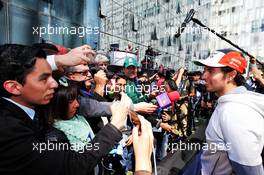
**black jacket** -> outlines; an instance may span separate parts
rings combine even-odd
[[[114,144],[121,140],[121,132],[111,124],[106,125],[96,136],[91,143],[99,143],[99,149],[97,151],[98,146],[91,150],[87,150],[83,153],[77,153],[73,151],[67,150],[52,150],[52,146],[44,150],[40,153],[40,147],[44,148],[44,146],[48,147],[48,145],[41,142],[42,137],[41,133],[30,118],[21,108],[10,102],[0,97],[0,174],[6,175],[13,174],[22,174],[55,175],[66,174],[64,175],[76,174],[80,175],[84,174],[86,175],[93,170],[100,160],[102,156],[106,155]]]
[[[50,126],[46,129],[45,134],[45,141],[54,142],[56,143],[57,142],[70,144],[70,143],[67,137],[64,132],[52,126]]]

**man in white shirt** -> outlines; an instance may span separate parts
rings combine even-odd
[[[195,61],[194,63],[205,67],[205,68],[202,78],[206,83],[206,87],[207,91],[216,93],[219,97],[216,108],[210,120],[206,130],[206,139],[209,150],[204,150],[201,156],[202,174],[206,175],[217,174],[222,174],[226,175],[235,173],[241,175],[264,175],[261,153],[263,149],[264,141],[264,95],[247,91],[243,85],[244,83],[244,79],[242,75],[244,73],[247,66],[247,62],[240,52],[227,49],[225,50],[218,50],[212,54],[208,59]]]

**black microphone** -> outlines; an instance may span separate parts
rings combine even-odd
[[[187,14],[186,19],[185,17],[184,21],[178,29],[175,35],[173,36],[177,38],[178,38],[184,30],[186,28],[187,24],[188,23],[192,20],[192,16],[193,17],[195,13],[194,9],[191,9]]]

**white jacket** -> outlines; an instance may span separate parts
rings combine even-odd
[[[261,153],[263,148],[264,142],[264,95],[258,93],[247,91],[246,88],[241,86],[220,97],[216,108],[209,122],[208,126],[206,130],[206,139],[208,143],[213,143],[217,145],[216,149],[228,155],[229,160],[233,161],[241,165],[250,166],[262,166],[262,160]],[[215,154],[207,154],[204,162],[204,166],[212,166],[212,161],[206,165],[206,160]]]

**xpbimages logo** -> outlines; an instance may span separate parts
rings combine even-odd
[[[67,150],[76,151],[79,153],[83,153],[86,151],[96,150],[95,151],[99,150],[99,144],[101,143],[89,143],[83,144],[77,143],[69,144],[67,143],[51,142],[48,141],[44,143],[32,143],[32,150],[37,152],[42,153],[46,151],[65,151]]]
[[[50,26],[49,24],[46,26],[34,26],[32,27],[33,31],[32,35],[39,35],[39,37],[43,37],[42,36],[47,34],[50,35],[76,35],[79,37],[84,37],[87,35],[95,34],[95,35],[99,34],[99,27],[85,27],[81,26],[77,27],[73,26],[69,27],[57,26],[58,25],[52,26]]]
[[[185,151],[186,150],[190,151],[194,150],[195,151],[203,149],[201,150],[205,151],[210,151],[212,153],[216,153],[216,151],[226,151],[231,150],[231,143],[198,143],[194,143],[182,142],[181,140],[177,143],[170,143],[168,146],[172,153],[179,150],[181,151]]]

